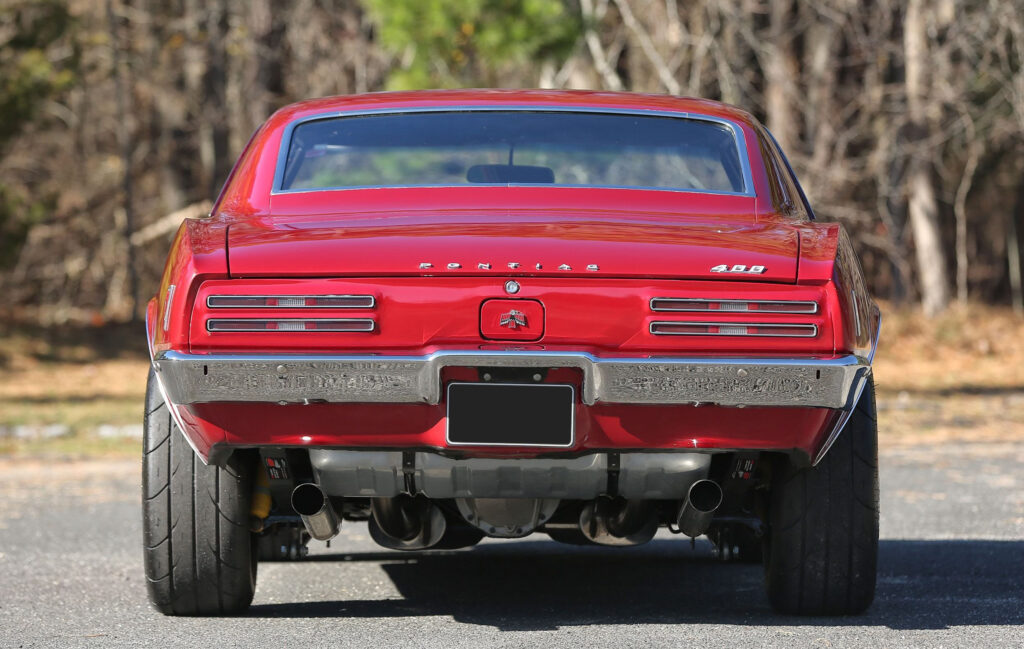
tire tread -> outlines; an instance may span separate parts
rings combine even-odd
[[[252,535],[246,523],[251,489],[251,471],[239,454],[233,455],[223,467],[203,465],[174,423],[157,387],[151,369],[147,391],[147,405],[144,415],[143,474],[142,486],[144,563],[150,600],[157,609],[166,615],[224,615],[244,612],[250,604],[255,590],[256,567]]]
[[[877,563],[879,508],[877,446],[877,423],[873,381],[870,379],[845,429],[819,464],[809,468],[799,468],[786,463],[773,481],[765,553],[766,586],[772,606],[781,612],[808,615],[839,615],[860,613],[867,609],[874,597]]]

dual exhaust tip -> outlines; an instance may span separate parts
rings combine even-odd
[[[722,503],[723,499],[723,493],[719,484],[711,480],[701,479],[691,485],[677,515],[677,526],[681,532],[691,537],[698,537],[709,529],[715,512]]]
[[[333,508],[328,497],[316,483],[305,483],[296,486],[292,493],[291,500],[292,507],[299,515],[306,529],[312,538],[322,541],[327,541],[337,535],[340,529],[341,520]]]
[[[291,502],[293,509],[299,514],[306,529],[313,539],[327,541],[337,535],[342,521],[333,508],[329,498],[316,483],[305,483],[297,486],[292,493]],[[676,517],[676,522],[680,531],[688,536],[695,537],[705,533],[711,525],[715,512],[723,501],[723,493],[719,484],[711,480],[701,479],[691,485]],[[410,512],[396,511],[388,519],[404,520],[409,517]],[[443,519],[432,526],[443,531]]]

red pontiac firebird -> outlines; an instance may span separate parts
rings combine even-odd
[[[514,538],[540,532],[561,543],[627,546],[648,542],[662,526],[686,538],[707,535],[719,557],[764,562],[768,597],[777,611],[840,615],[864,611],[874,598],[878,535],[877,432],[871,364],[881,321],[849,239],[840,225],[818,222],[787,160],[765,128],[741,110],[710,101],[620,93],[529,91],[433,91],[359,95],[301,102],[274,113],[244,149],[208,219],[187,220],[176,235],[158,293],[148,305],[147,332],[152,358],[146,405],[143,488],[145,564],[151,601],[165,614],[241,613],[253,599],[258,561],[302,557],[310,539],[330,540],[344,521],[365,524],[376,543],[395,550],[468,547],[485,537]]]

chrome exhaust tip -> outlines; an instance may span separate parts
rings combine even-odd
[[[687,536],[696,537],[705,533],[710,526],[715,512],[721,504],[723,499],[723,493],[721,487],[712,480],[702,479],[693,483],[689,489],[677,516],[677,526]]]
[[[299,514],[306,529],[312,538],[322,541],[329,540],[338,534],[340,527],[341,521],[332,507],[329,499],[318,484],[311,483],[306,483],[296,486],[291,495],[291,503],[294,510]]]

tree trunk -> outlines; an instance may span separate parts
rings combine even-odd
[[[924,0],[909,0],[904,19],[905,85],[910,123],[910,155],[908,179],[908,210],[915,246],[922,305],[925,315],[932,316],[943,310],[949,303],[948,268],[943,247],[931,167],[928,152],[923,150],[929,132],[925,104],[928,94],[928,82],[925,75],[928,64],[926,17],[923,11]]]
[[[221,184],[225,181],[232,164],[230,157],[230,126],[228,122],[226,92],[228,80],[228,66],[227,43],[229,35],[229,3],[224,0],[218,0],[207,5],[206,36],[206,66],[203,78],[203,113],[200,129],[204,162],[207,166],[208,196],[213,197],[218,193]]]
[[[768,55],[765,72],[766,77],[765,100],[768,127],[783,151],[788,153],[795,147],[797,128],[797,115],[793,109],[791,99],[793,95],[792,88],[797,78],[799,66],[794,53],[794,39],[793,30],[795,19],[792,9],[792,0],[770,0],[770,22]]]
[[[131,96],[133,89],[130,64],[122,62],[121,20],[115,13],[112,0],[107,0],[106,7],[112,51],[112,70],[116,99],[116,114],[119,126],[118,132],[122,168],[122,209],[116,225],[122,230],[125,260],[123,270],[127,275],[129,287],[129,302],[127,308],[130,320],[134,322],[138,316],[139,288],[138,275],[135,262],[135,250],[130,238],[134,228],[133,200],[134,182],[132,166],[133,160],[133,145],[128,118],[132,111]],[[108,310],[121,311],[117,295],[119,282],[111,280],[107,306]],[[121,272],[116,272],[113,279],[117,279]]]
[[[1024,315],[1024,288],[1022,288],[1022,282],[1020,244],[1020,238],[1023,228],[1018,227],[1019,223],[1024,223],[1024,177],[1018,187],[1017,198],[1014,211],[1010,216],[1007,237],[1007,258],[1009,278],[1011,287],[1011,301],[1014,311],[1019,315]]]

